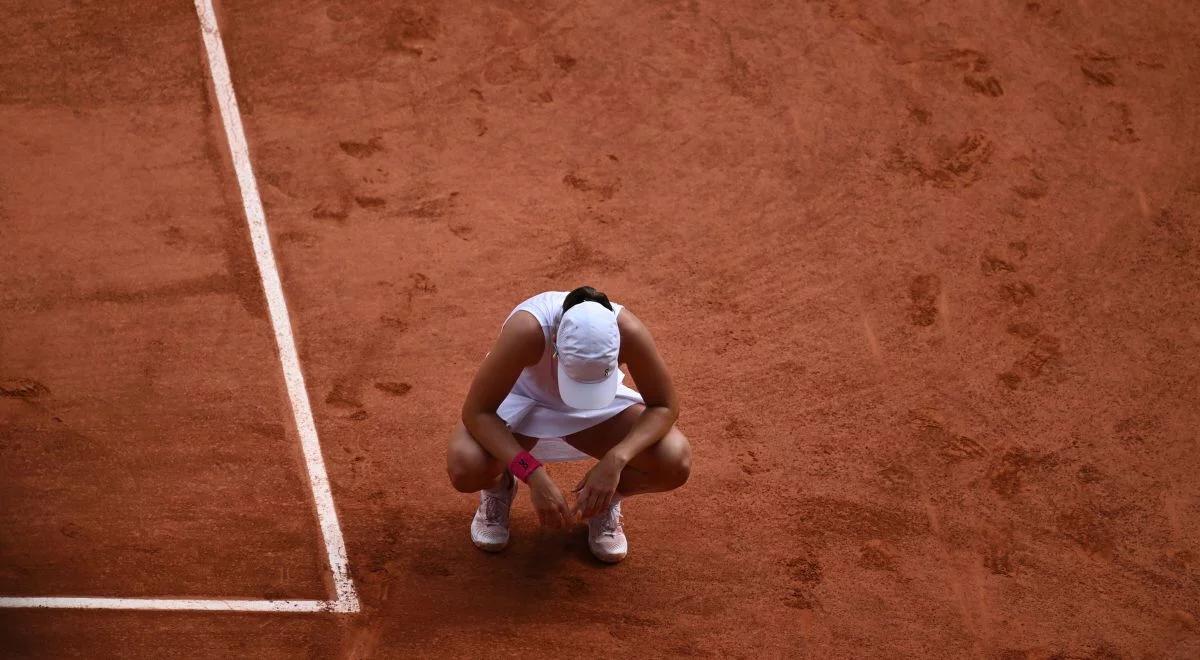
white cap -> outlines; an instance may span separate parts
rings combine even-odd
[[[573,306],[564,313],[557,332],[556,344],[559,393],[564,402],[573,408],[589,410],[603,408],[613,402],[622,375],[619,369],[620,335],[615,312],[596,302],[586,301]]]

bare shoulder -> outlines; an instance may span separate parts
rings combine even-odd
[[[520,361],[524,364],[533,364],[540,360],[545,348],[545,337],[543,329],[539,321],[530,313],[523,311],[518,311],[509,318],[505,323],[496,344],[495,350]]]
[[[641,345],[652,344],[652,338],[649,330],[639,318],[627,308],[623,308],[621,312],[618,316],[618,327],[623,345],[632,344],[637,344]]]
[[[644,330],[645,326],[642,322],[632,311],[627,308],[622,308],[617,318],[618,323],[618,327],[622,334],[628,331],[637,331]]]

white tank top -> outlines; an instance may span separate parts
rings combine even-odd
[[[569,292],[550,291],[536,295],[519,304],[510,314],[509,318],[521,311],[527,312],[536,318],[542,328],[546,344],[541,358],[538,363],[525,369],[514,385],[513,391],[533,399],[549,407],[571,410],[562,400],[558,390],[558,374],[553,355],[553,338],[563,315],[562,305]],[[623,309],[621,305],[611,303],[614,311],[618,316]]]
[[[565,436],[608,419],[633,403],[641,403],[642,399],[636,391],[621,383],[613,404],[603,409],[585,411],[572,408],[563,402],[558,391],[557,371],[553,354],[553,339],[563,313],[562,306],[568,292],[551,291],[536,295],[519,304],[507,318],[523,311],[533,316],[542,327],[545,345],[540,361],[524,369],[498,412],[514,431],[538,438]],[[611,303],[614,311],[618,316],[623,309],[621,305]]]

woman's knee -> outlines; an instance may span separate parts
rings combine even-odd
[[[459,492],[468,493],[476,492],[479,489],[477,485],[480,481],[480,475],[478,471],[463,463],[450,460],[447,465],[447,473],[452,486]]]
[[[481,490],[481,484],[488,479],[489,457],[460,425],[452,434],[447,452],[447,473],[453,487],[460,492],[469,493]]]
[[[688,439],[677,428],[673,428],[660,442],[659,463],[662,485],[668,489],[674,489],[682,486],[689,480],[691,469],[691,448]]]

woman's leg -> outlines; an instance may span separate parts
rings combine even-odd
[[[488,453],[470,434],[460,420],[451,434],[447,454],[447,471],[454,488],[460,492],[471,493],[492,488],[498,485],[501,476],[508,468]],[[515,438],[524,449],[531,450],[536,443],[537,439],[514,433]]]
[[[633,458],[623,471],[617,491],[623,495],[668,491],[682,486],[688,479],[690,472],[691,448],[688,440],[677,426],[672,426],[663,438]],[[581,451],[597,459],[602,458],[611,448],[624,439],[646,406],[636,403],[607,421],[565,438],[566,442]]]

